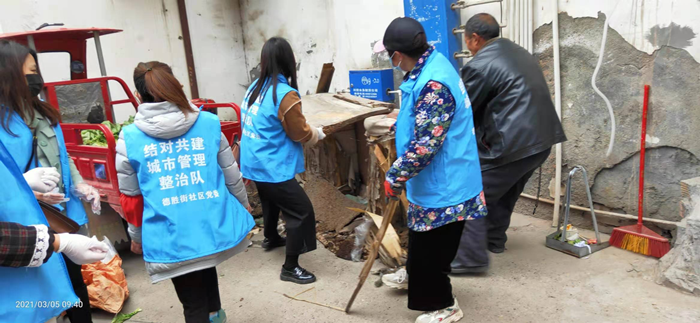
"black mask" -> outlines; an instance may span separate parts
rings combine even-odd
[[[33,97],[39,95],[39,94],[42,90],[44,87],[44,81],[42,77],[38,74],[25,74],[26,77],[30,92]]]

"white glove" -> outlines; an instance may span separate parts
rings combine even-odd
[[[58,185],[60,181],[61,177],[56,168],[52,167],[39,167],[30,170],[24,173],[24,177],[27,182],[32,190],[41,193],[47,193],[55,189]]]
[[[317,127],[318,135],[318,140],[320,141],[324,139],[325,137],[326,139],[326,135],[323,130],[323,127],[319,127],[318,129]]]
[[[56,235],[59,239],[59,248],[55,251],[57,252],[65,254],[70,260],[79,265],[88,264],[100,261],[105,258],[109,250],[108,246],[103,242],[97,240],[96,237],[90,238],[77,234],[62,233]]]
[[[77,196],[83,200],[91,203],[91,208],[94,213],[99,215],[101,212],[101,203],[99,191],[93,187],[85,183],[81,183],[76,185],[74,189]]]

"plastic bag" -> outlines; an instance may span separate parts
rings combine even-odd
[[[82,266],[82,272],[83,280],[87,286],[91,306],[96,307],[115,314],[120,312],[129,294],[127,283],[123,269],[121,268],[122,260],[118,255],[116,250],[107,237],[103,237],[103,241],[110,247],[107,255],[102,261]]]
[[[367,217],[363,217],[364,222],[355,228],[355,241],[353,250],[351,252],[351,258],[353,262],[361,262],[366,238],[369,231],[373,222],[369,219]]]

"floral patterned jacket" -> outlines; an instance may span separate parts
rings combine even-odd
[[[447,86],[435,81],[429,81],[422,90],[414,106],[416,118],[414,133],[415,140],[410,143],[408,150],[398,157],[386,175],[386,179],[395,188],[404,187],[406,182],[417,175],[427,166],[438,153],[445,139],[450,127],[456,108],[455,100]],[[484,196],[483,192],[477,196],[454,206],[439,208],[427,208],[409,202],[408,219],[408,228],[414,231],[428,231],[453,222],[480,218],[487,214]],[[406,74],[404,81],[410,77],[417,78],[425,66],[427,59],[435,49],[431,47],[422,56],[412,71]]]

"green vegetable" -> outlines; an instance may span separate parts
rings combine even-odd
[[[104,135],[104,133],[98,130],[84,130],[80,132],[84,145],[104,147],[107,147],[107,141]],[[126,126],[130,125],[134,123],[134,116],[130,116],[128,120],[121,124],[115,124],[109,121],[101,122],[109,128],[112,133],[114,137],[115,141],[118,140],[121,129]]]
[[[137,308],[134,312],[130,313],[118,313],[111,322],[112,323],[122,323],[128,320],[134,316],[138,313],[142,311],[142,309],[141,308]]]

